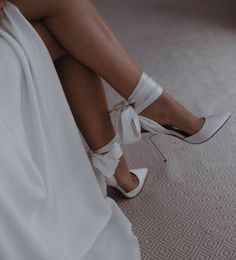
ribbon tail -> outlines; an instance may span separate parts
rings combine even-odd
[[[134,110],[132,106],[128,106],[124,107],[125,106],[121,107],[118,111],[112,111],[111,115],[114,128],[118,137],[119,137],[121,143],[130,144],[137,142],[141,139],[141,126],[140,122],[139,117]]]

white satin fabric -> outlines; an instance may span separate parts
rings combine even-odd
[[[104,197],[107,195],[107,183],[106,178],[111,178],[114,174],[119,163],[121,157],[123,153],[122,152],[120,144],[116,141],[116,135],[108,144],[99,149],[95,151],[88,150],[88,154],[89,158],[94,170],[94,172],[96,176]]]
[[[132,232],[130,222],[112,198],[103,195],[89,160],[78,130],[67,102],[61,85],[48,52],[40,38],[31,26],[15,6],[7,2],[5,9],[6,16],[0,24],[0,260],[7,260],[140,260],[140,250],[137,238]]]
[[[146,108],[156,100],[163,92],[163,88],[151,77],[144,72],[143,72],[136,87],[128,98],[128,102],[130,103],[134,103],[134,109],[137,114],[139,114]]]
[[[138,114],[135,111],[133,107],[128,101],[125,100],[115,105],[114,105],[110,111],[111,120],[117,137],[120,143],[129,144],[131,144],[137,142],[141,139],[141,126]]]
[[[107,149],[107,151],[102,152],[100,149],[94,152],[89,151],[88,155],[94,168],[98,169],[103,175],[109,178],[114,175],[114,173],[119,163],[119,158],[121,157],[122,153],[122,151],[119,143],[115,142],[112,142],[107,145],[111,149]]]
[[[110,109],[110,114],[113,126],[120,143],[131,144],[136,142],[141,139],[141,127],[144,120],[142,120],[142,116],[139,116],[140,113],[157,99],[160,97],[163,92],[163,90],[161,86],[149,76],[144,72],[143,72],[141,76],[137,85],[127,100],[125,100],[113,106],[111,110]]]

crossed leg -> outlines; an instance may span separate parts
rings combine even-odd
[[[76,123],[84,137],[91,150],[97,150],[112,140],[115,134],[110,119],[106,98],[100,77],[90,69],[77,61],[65,51],[40,21],[36,21],[31,23],[41,37],[48,49],[53,61],[62,84],[63,89]],[[134,189],[138,183],[137,178],[129,172],[124,156],[122,156],[114,175],[118,183],[124,190],[129,191]]]
[[[98,75],[105,79],[119,94],[126,98],[132,93],[138,82],[142,73],[142,69],[136,64],[111,30],[90,0],[40,0],[36,1],[32,0],[9,0],[18,7],[26,18],[31,21],[40,19],[61,45],[74,59],[87,66]],[[194,115],[182,105],[177,102],[164,91],[161,96],[141,113],[141,114],[161,124],[174,126],[190,134],[196,133],[202,126],[204,122],[201,118]]]
[[[41,19],[42,21],[66,50],[77,60],[89,67],[104,79],[124,97],[128,97],[137,83],[141,75],[142,71],[135,63],[110,29],[90,0],[36,0],[9,0],[18,7],[26,18],[31,21]]]
[[[35,27],[46,44],[53,58],[66,95],[73,114],[89,146],[95,149],[104,145],[110,141],[114,133],[110,120],[104,93],[99,76],[103,77],[114,89],[124,97],[127,98],[133,91],[142,74],[142,70],[132,59],[116,37],[109,28],[92,3],[88,0],[70,0],[66,1],[60,0],[9,0],[19,8],[22,13]],[[201,119],[195,116],[184,107],[171,98],[165,91],[157,100],[140,114],[151,118],[159,123],[171,125],[175,126],[189,133],[193,133],[198,131],[202,125]],[[127,191],[132,190],[137,184],[137,178],[129,173],[124,157],[122,157],[116,171],[115,176],[119,185]],[[92,102],[78,102],[83,96]],[[92,121],[95,125],[90,125]],[[96,134],[93,129],[97,129]]]

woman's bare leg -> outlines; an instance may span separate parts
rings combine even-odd
[[[56,62],[55,64],[59,77],[60,77],[65,94],[69,103],[76,122],[86,141],[92,150],[96,150],[102,147],[111,141],[115,135],[113,127],[110,118],[106,98],[101,80],[96,74],[87,67],[81,64],[70,56],[65,56]],[[123,155],[114,175],[119,185],[127,191],[131,191],[138,185],[138,181],[134,175],[129,172],[124,156]]]
[[[91,150],[96,150],[102,147],[111,141],[115,135],[111,122],[108,110],[106,98],[101,80],[98,76],[87,67],[81,64],[66,53],[64,49],[59,44],[42,23],[37,21],[32,23],[33,26],[39,34],[47,47],[53,60],[62,84],[69,105],[76,123],[84,137]],[[122,156],[114,175],[118,183],[124,190],[129,191],[134,189],[138,184],[137,178],[129,172],[124,156]]]
[[[124,97],[128,97],[132,91],[132,87],[136,85],[141,75],[142,71],[135,63],[110,29],[91,1],[87,0],[14,0],[9,0],[18,7],[26,18],[31,21],[41,19],[48,28],[55,36],[61,44],[75,59],[89,67],[109,83]]]
[[[132,59],[96,9],[90,0],[37,0],[9,0],[17,5],[25,16],[30,20],[42,18],[44,23],[66,50],[77,60],[91,69],[97,74],[104,78],[116,91],[126,98],[131,94],[141,76],[142,70]],[[148,117],[161,124],[172,125],[192,134],[198,131],[201,127],[203,123],[202,119],[194,115],[182,105],[172,98],[164,91],[162,95],[145,110],[141,114]]]

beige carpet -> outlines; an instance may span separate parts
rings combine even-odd
[[[123,147],[130,167],[146,167],[150,169],[146,184],[140,195],[131,200],[126,200],[117,192],[110,188],[109,193],[117,202],[133,224],[133,229],[139,238],[143,260],[183,260],[187,259],[196,260],[236,260],[236,129],[235,125],[236,99],[236,1],[201,0],[97,0],[94,2],[130,53],[153,78],[157,80],[169,93],[197,114],[206,115],[216,112],[231,111],[233,115],[225,127],[208,142],[201,145],[191,145],[169,136],[145,134],[139,143]],[[106,85],[106,90],[110,105],[116,102],[121,98]],[[167,163],[163,162],[156,148],[157,146],[167,158]]]

